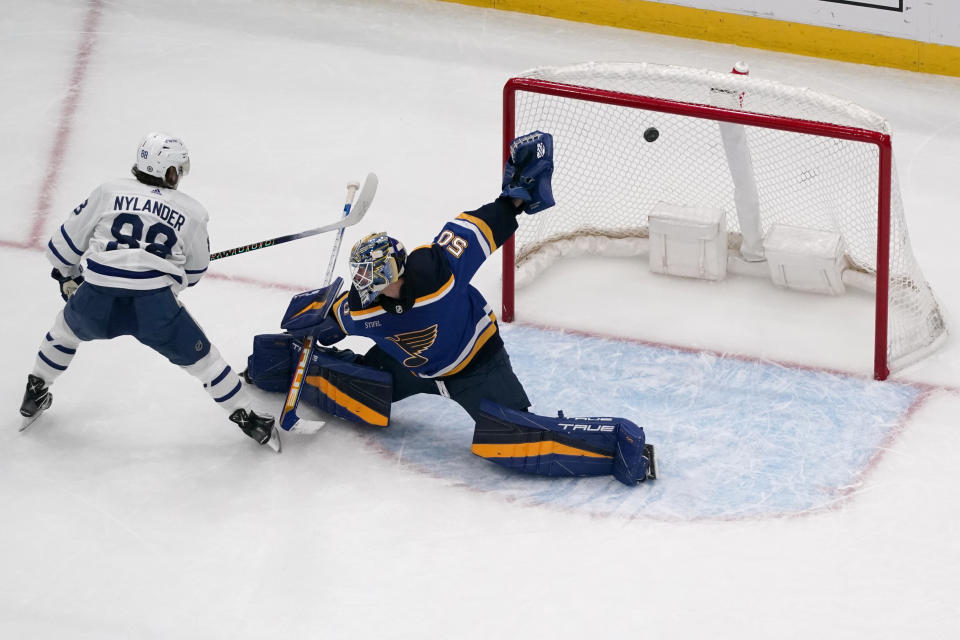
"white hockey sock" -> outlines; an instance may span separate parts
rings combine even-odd
[[[81,341],[73,332],[66,323],[61,310],[57,316],[53,326],[41,342],[32,374],[41,377],[49,386],[61,374],[65,371],[71,362]]]
[[[250,395],[236,372],[223,360],[215,346],[211,345],[210,352],[196,363],[181,367],[202,382],[206,391],[218,405],[222,407],[230,413],[239,408],[250,410],[252,406]]]

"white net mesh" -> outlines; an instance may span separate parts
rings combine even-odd
[[[515,99],[515,133],[541,130],[554,134],[556,170],[552,181],[557,206],[544,215],[523,216],[514,240],[518,282],[525,281],[524,269],[542,268],[544,260],[562,256],[569,240],[647,237],[647,217],[657,202],[721,208],[726,212],[732,252],[739,250],[741,238],[753,232],[741,229],[734,178],[721,135],[721,127],[742,127],[759,200],[759,233],[764,235],[775,222],[842,234],[852,269],[875,276],[877,271],[878,183],[880,152],[876,144],[827,136],[788,132],[760,126],[722,124],[716,120],[519,90]],[[876,114],[837,98],[753,77],[695,69],[639,63],[591,63],[567,67],[534,69],[522,77],[691,104],[828,124],[889,134],[887,122]],[[888,365],[895,369],[929,352],[946,332],[939,307],[911,251],[895,170],[891,188]],[[660,132],[657,141],[647,143],[642,134],[652,126]],[[618,242],[616,251],[623,253],[624,242]]]

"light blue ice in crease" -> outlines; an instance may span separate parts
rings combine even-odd
[[[367,435],[413,468],[477,490],[499,494],[512,501],[541,504],[598,515],[666,519],[730,518],[784,516],[829,507],[857,488],[870,463],[894,435],[902,418],[923,391],[917,386],[868,379],[640,344],[517,326],[505,326],[503,336],[515,370],[525,386],[536,413],[553,416],[559,408],[568,416],[624,416],[644,427],[648,441],[657,446],[660,479],[630,489],[608,476],[570,479],[545,478],[509,471],[470,454],[473,423],[460,407],[438,396],[415,396],[394,406],[391,427]]]

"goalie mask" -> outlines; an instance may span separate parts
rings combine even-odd
[[[387,287],[395,282],[403,275],[406,256],[406,251],[401,243],[383,232],[368,235],[355,244],[350,253],[349,264],[353,284],[360,296],[362,304],[366,306],[372,301]]]
[[[158,178],[169,186],[175,188],[175,185],[167,184],[166,177],[168,168],[175,167],[179,179],[189,174],[190,168],[189,152],[181,140],[175,137],[157,132],[152,132],[147,135],[138,147],[135,167],[136,171]]]

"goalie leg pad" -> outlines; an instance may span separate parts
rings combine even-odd
[[[642,428],[623,418],[567,418],[561,415],[556,419],[506,408],[489,401],[484,401],[475,428],[472,452],[493,462],[523,472],[556,477],[587,476],[612,474],[623,483],[633,486],[647,477],[648,460],[643,457],[644,433]]]
[[[388,426],[393,392],[393,378],[389,372],[358,364],[356,355],[351,351],[317,348],[312,355],[300,398],[332,415],[348,420],[381,426]],[[248,365],[245,375],[247,381],[266,391],[286,393],[298,362],[302,348],[300,341],[288,333],[278,334],[262,334],[254,337],[253,352],[248,358]]]
[[[302,392],[302,398],[331,415],[351,421],[378,426],[388,426],[393,393],[393,379],[391,373],[356,363],[357,357],[353,352],[330,349],[317,349],[312,355],[305,380],[306,384]]]
[[[288,390],[293,373],[297,363],[297,355],[292,346],[294,339],[291,334],[262,334],[254,336],[253,343],[253,352],[248,358],[245,376],[246,380],[261,389],[271,392],[284,392]]]

